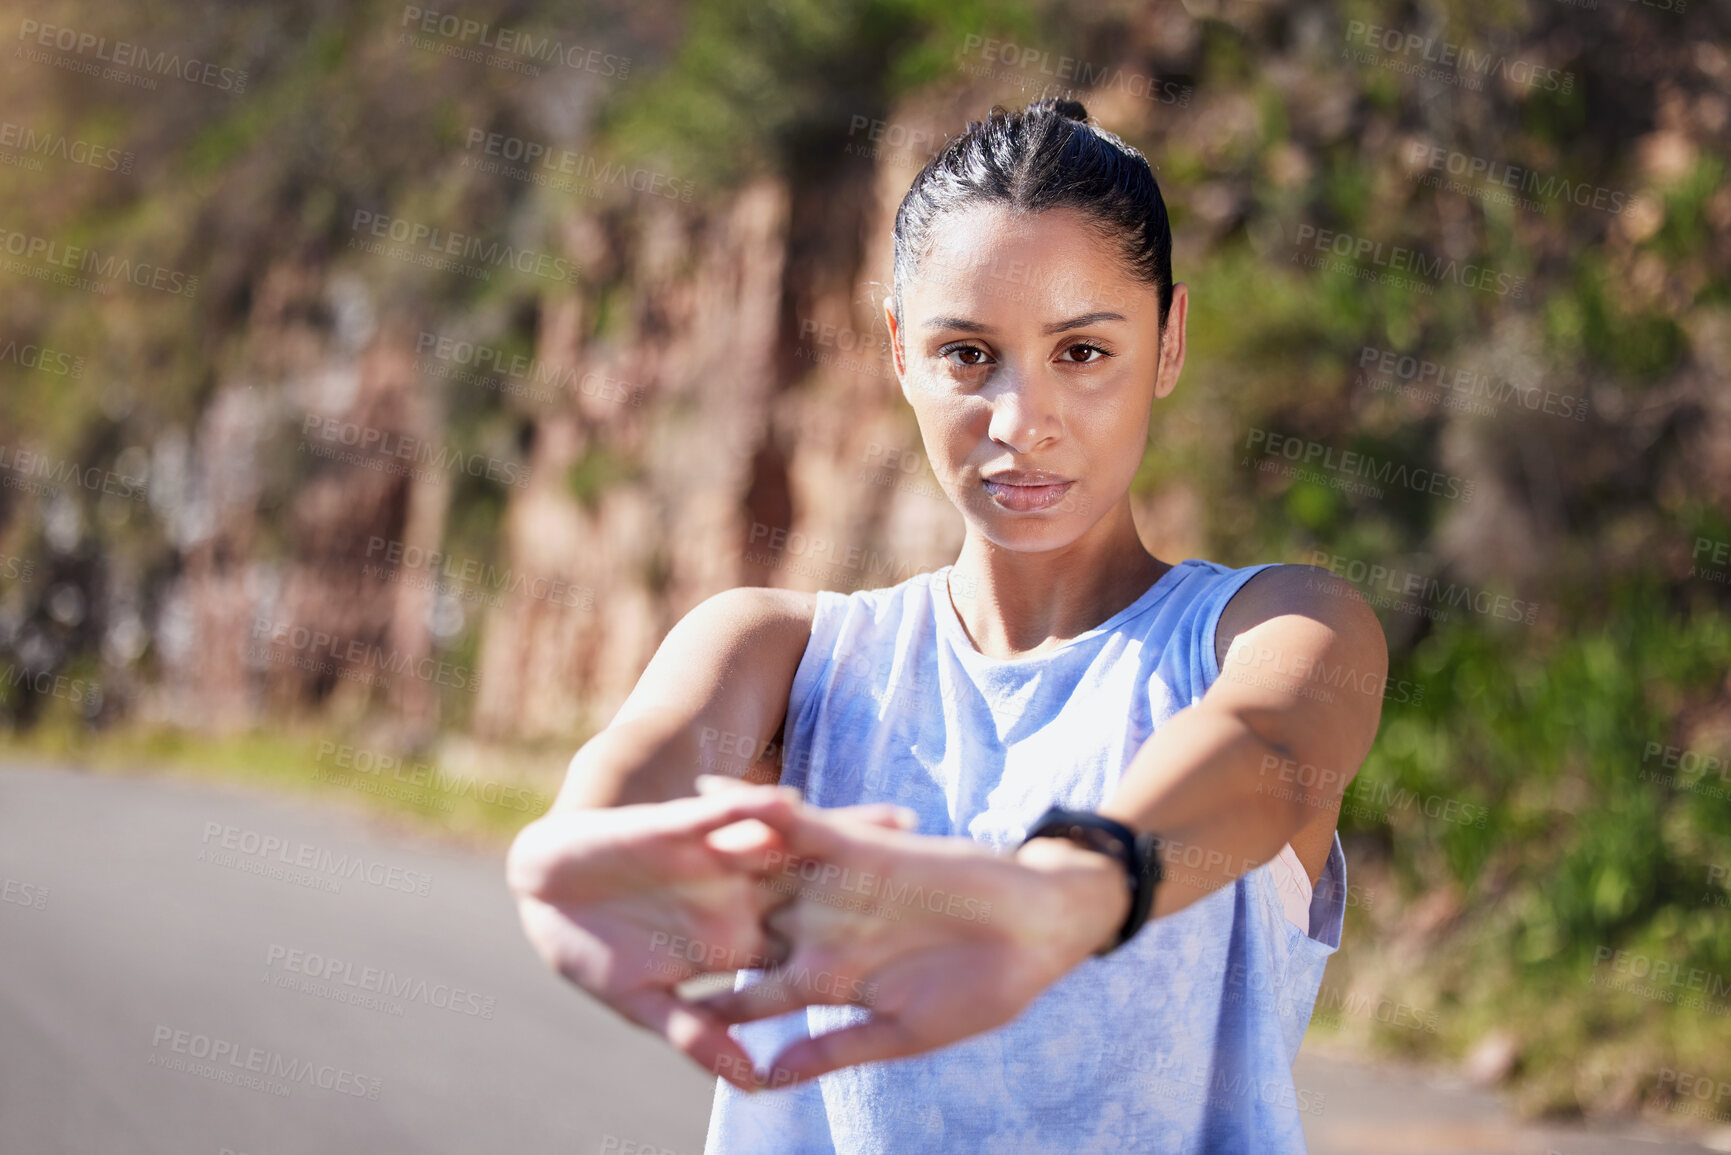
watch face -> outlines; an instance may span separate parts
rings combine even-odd
[[[1067,811],[1054,806],[1036,822],[1027,837],[1048,836],[1062,837],[1080,846],[1109,856],[1134,874],[1137,849],[1126,841],[1124,828],[1100,816],[1085,812]]]
[[[1080,824],[1072,824],[1065,832],[1069,839],[1085,847],[1108,855],[1121,862],[1125,862],[1125,849],[1119,840],[1108,832],[1097,828]]]

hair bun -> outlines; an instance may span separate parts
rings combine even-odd
[[[967,127],[969,133],[990,127],[1002,128],[1010,125],[1015,118],[1034,119],[1049,116],[1055,116],[1081,123],[1087,123],[1088,114],[1084,105],[1079,101],[1055,97],[1043,97],[1033,101],[1019,112],[998,103],[992,105],[983,121],[969,121]]]

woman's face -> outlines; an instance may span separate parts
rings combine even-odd
[[[1142,460],[1153,398],[1169,395],[1183,363],[1186,286],[1176,285],[1162,349],[1157,289],[1129,276],[1114,248],[1070,208],[1025,215],[992,203],[941,214],[933,226],[933,245],[904,291],[902,326],[887,301],[885,307],[898,376],[917,417],[932,470],[971,528],[1002,548],[1041,552],[1070,545],[1126,502],[1129,486]]]

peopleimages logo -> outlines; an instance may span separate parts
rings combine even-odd
[[[1453,582],[1445,583],[1433,576],[1378,563],[1331,553],[1325,550],[1312,550],[1308,564],[1322,568],[1370,591],[1429,604],[1469,610],[1492,618],[1534,624],[1542,607],[1540,603],[1511,597]]]
[[[849,140],[843,151],[848,154],[872,158],[897,154],[924,161],[951,138],[950,134],[941,134],[931,127],[913,127],[856,113],[851,116],[847,133]],[[856,135],[863,132],[864,142],[854,139]]]
[[[1139,99],[1188,107],[1194,92],[1193,86],[1126,71],[1120,67],[1096,64],[1063,55],[1056,57],[1048,50],[968,33],[959,56],[963,58],[977,55],[982,65],[970,65],[963,59],[960,67],[967,75],[990,76],[989,64],[999,63],[1017,71],[1076,83],[1076,88],[1063,91],[1062,98],[1073,98],[1080,89],[1090,96],[1114,90]]]
[[[1590,184],[1542,174],[1530,168],[1480,157],[1419,140],[1411,143],[1408,162],[1431,170],[1431,175],[1447,174],[1470,181],[1481,179],[1488,184],[1529,194],[1551,201],[1563,200],[1580,207],[1618,214],[1642,202],[1641,196]]]
[[[1601,945],[1595,948],[1594,972],[1589,981],[1589,985],[1635,994],[1654,1000],[1721,1015],[1731,1013],[1731,1006],[1722,1001],[1731,995],[1731,978],[1699,967],[1687,966],[1674,960]],[[1608,962],[1611,975],[1624,976],[1620,980],[1601,973]]]
[[[1687,748],[1683,748],[1650,740],[1645,745],[1642,757],[1643,765],[1656,758],[1664,769],[1676,771],[1684,778],[1697,778],[1712,774],[1722,782],[1731,783],[1731,759]]]
[[[302,420],[302,449],[318,456],[425,481],[433,480],[430,471],[460,472],[514,486],[527,485],[531,471],[528,466],[478,453],[465,454],[461,450],[405,434],[348,421],[332,416],[309,413]],[[354,447],[359,452],[349,455],[336,450],[335,445]],[[326,444],[321,446],[310,443],[313,437]]]
[[[32,171],[40,170],[40,158],[49,157],[71,164],[91,167],[106,171],[131,174],[135,157],[132,152],[73,138],[51,131],[40,131],[8,120],[0,123],[0,148],[18,150],[21,156],[37,163],[31,166]]]
[[[324,882],[335,883],[343,879],[359,880],[385,889],[427,897],[433,877],[426,873],[307,843],[211,820],[205,823],[198,860],[224,867],[238,867],[249,873],[262,873],[256,867],[261,864],[276,865],[329,876]],[[340,892],[339,884],[317,887],[333,892]],[[251,868],[241,866],[237,855],[252,863]]]
[[[480,266],[511,267],[519,272],[562,283],[576,283],[579,271],[565,259],[464,233],[455,232],[424,223],[358,209],[353,213],[349,246],[367,251],[408,258],[434,267],[472,270],[485,278],[490,276],[490,270]],[[389,240],[406,247],[402,250],[389,250],[361,238],[360,234]],[[459,265],[462,261],[477,262],[473,265]]]
[[[1422,64],[1439,64],[1465,82],[1462,86],[1476,90],[1482,87],[1484,76],[1494,73],[1515,84],[1568,94],[1574,90],[1574,74],[1498,53],[1482,52],[1446,40],[1353,20],[1348,23],[1346,42],[1364,45],[1394,56],[1413,58]],[[1444,79],[1439,69],[1424,69],[1417,65],[1409,65],[1406,70],[1431,75],[1433,79]],[[1384,62],[1382,67],[1391,67],[1392,62]]]
[[[364,675],[376,670],[382,675],[417,677],[437,685],[473,692],[479,690],[479,672],[430,657],[391,649],[370,640],[338,635],[286,621],[277,623],[267,618],[254,618],[251,635],[252,642],[267,644],[250,648],[248,656],[275,665],[285,659],[277,650],[288,650],[287,664],[327,674],[347,670]],[[329,663],[316,660],[319,655],[329,658]],[[357,678],[376,684],[371,678]]]
[[[1511,402],[1530,411],[1584,421],[1588,412],[1588,399],[1520,384],[1503,378],[1373,346],[1364,346],[1359,355],[1360,380],[1376,392],[1409,392],[1428,400],[1439,401],[1442,407],[1485,416],[1494,415],[1499,408]]]
[[[23,263],[8,262],[9,271],[21,272],[88,291],[106,293],[122,282],[138,287],[190,298],[196,295],[199,277],[169,267],[136,261],[76,245],[66,245],[51,238],[0,228],[0,250],[8,256],[22,258]],[[63,270],[74,270],[91,277],[75,277]]]
[[[521,387],[506,383],[499,390],[547,402],[558,398],[554,390],[578,393],[600,400],[641,407],[646,390],[641,386],[593,369],[529,357],[499,347],[422,330],[416,340],[416,354],[429,354],[443,365],[421,365],[427,375],[493,388],[496,374],[525,384]],[[551,387],[544,390],[534,387],[543,385]]]
[[[798,892],[801,898],[878,914],[895,921],[901,917],[897,907],[918,907],[935,914],[943,914],[971,922],[987,923],[991,920],[993,904],[974,896],[933,888],[929,892],[922,883],[897,882],[887,875],[856,871],[834,864],[771,850],[766,861],[766,872],[782,874],[782,880],[766,879],[765,886],[788,893]],[[835,894],[837,890],[863,896],[863,900],[849,900]],[[794,877],[815,887],[803,888],[791,882]],[[881,904],[874,911],[871,906],[873,902]]]
[[[537,141],[473,127],[468,130],[464,149],[495,159],[487,161],[465,156],[465,165],[487,173],[498,172],[520,179],[564,176],[588,182],[595,188],[608,183],[632,191],[689,203],[696,189],[696,181],[681,181],[663,172],[641,167],[632,169],[594,157]],[[577,185],[565,181],[559,191],[571,191]]]
[[[31,671],[20,665],[9,665],[0,670],[0,686],[15,688],[23,685],[38,695],[51,696],[68,702],[73,705],[83,705],[89,714],[100,712],[103,699],[101,684],[45,670]]]
[[[56,459],[39,451],[0,445],[0,474],[16,474],[20,479],[41,478],[50,483],[35,487],[24,485],[8,486],[29,489],[49,495],[59,492],[58,485],[65,484],[81,487],[93,493],[101,493],[143,502],[147,499],[147,479],[118,473],[113,470],[85,466],[62,459]],[[0,483],[10,483],[8,479],[0,479]]]
[[[15,340],[6,340],[0,347],[0,363],[10,362],[24,369],[30,369],[54,375],[77,377],[82,376],[85,360],[82,356],[76,356],[31,343],[21,343]]]
[[[1343,475],[1366,479],[1381,485],[1397,486],[1417,492],[1470,502],[1476,485],[1473,481],[1421,467],[1414,468],[1402,463],[1355,451],[1339,451],[1322,443],[1253,427],[1248,432],[1244,449],[1259,449],[1264,456],[1278,456],[1305,466],[1337,472]]]
[[[471,797],[482,803],[521,812],[543,811],[551,801],[540,792],[492,780],[482,780],[467,774],[448,772],[442,768],[421,760],[406,760],[399,756],[328,741],[320,742],[314,761],[322,763],[329,759],[332,765],[340,770],[377,779],[386,778],[413,787],[426,787],[447,798]]]
[[[809,572],[814,576],[829,575],[843,578],[848,574],[864,579],[874,578],[886,581],[900,581],[921,572],[910,559],[867,549],[859,545],[806,534],[802,531],[754,522],[750,529],[743,558],[749,564],[783,568],[793,572]],[[802,568],[790,563],[791,558],[806,558],[812,565]]]
[[[280,971],[277,984],[338,1001],[351,1001],[336,992],[360,992],[423,1005],[461,1015],[491,1020],[495,1017],[496,997],[444,983],[398,974],[392,970],[369,965],[357,965],[351,961],[309,950],[304,950],[273,943],[266,949],[266,969]],[[291,975],[305,983],[281,981]],[[324,986],[337,989],[328,992]]]
[[[18,40],[107,63],[115,67],[103,71],[90,62],[72,69],[87,74],[99,73],[106,79],[125,79],[124,75],[110,75],[120,69],[135,69],[159,76],[172,76],[187,82],[240,94],[245,92],[248,78],[246,70],[229,68],[191,58],[183,60],[179,54],[162,51],[153,54],[147,47],[124,41],[111,41],[107,38],[61,26],[25,19],[20,24]],[[40,55],[27,47],[19,50],[34,59]]]
[[[153,1030],[151,1064],[233,1083],[238,1074],[244,1073],[290,1085],[300,1083],[359,1098],[378,1100],[382,1089],[382,1079],[359,1074],[346,1068],[296,1059],[279,1052],[256,1047],[243,1047],[236,1042],[156,1023]],[[192,1064],[171,1059],[172,1054],[203,1062]]]
[[[47,889],[37,885],[6,877],[0,885],[0,901],[39,910],[45,909],[49,895]]]
[[[1344,271],[1366,274],[1383,272],[1412,273],[1437,283],[1450,282],[1470,288],[1525,300],[1527,279],[1470,262],[1459,262],[1452,258],[1432,257],[1418,250],[1307,224],[1298,226],[1292,262],[1314,267],[1336,267],[1323,260],[1308,257],[1303,251],[1305,246],[1345,263]],[[1374,268],[1364,268],[1366,260]]]
[[[1440,1018],[1438,1012],[1384,996],[1348,991],[1342,987],[1325,987],[1320,988],[1312,1009],[1312,1021],[1328,1024],[1338,1024],[1344,1015],[1372,1019],[1383,1025],[1437,1034]]]
[[[595,604],[595,589],[576,586],[559,579],[513,571],[508,567],[502,571],[487,562],[374,536],[369,538],[362,574],[388,581],[403,581],[420,588],[432,588],[463,600],[481,601],[496,607],[502,604],[502,593],[566,607],[592,610]],[[450,578],[455,584],[441,583],[438,577]]]
[[[417,48],[432,48],[457,59],[481,60],[530,75],[539,75],[539,68],[530,61],[624,79],[630,72],[631,58],[567,43],[552,35],[539,35],[523,30],[500,26],[413,6],[405,6],[398,27],[423,34],[408,41]],[[440,45],[429,39],[436,36],[454,44]],[[472,44],[475,48],[452,50],[454,46]],[[495,56],[485,56],[482,49],[494,51]]]

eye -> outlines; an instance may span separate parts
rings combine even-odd
[[[986,364],[989,359],[986,351],[976,345],[968,344],[954,344],[939,349],[939,355],[954,365],[964,368],[977,367]],[[951,358],[955,355],[963,356],[964,360],[956,361]],[[967,358],[968,354],[978,355],[972,359]]]
[[[1064,351],[1068,354],[1074,354],[1081,351],[1099,355],[1083,359],[1072,359],[1072,363],[1087,364],[1092,364],[1103,358],[1111,356],[1108,352],[1099,346],[1083,343],[1079,343],[1069,347]]]

